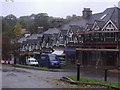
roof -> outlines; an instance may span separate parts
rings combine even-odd
[[[95,21],[100,28],[100,29],[104,27],[102,26],[104,26],[106,22],[104,21],[95,20]]]
[[[37,39],[38,37],[42,37],[44,35],[42,34],[32,34],[31,36],[26,39]]]
[[[39,38],[39,40],[41,36],[41,39],[43,35],[41,34],[32,34],[31,36],[27,37],[20,38],[18,41],[18,43],[23,43],[24,41],[31,42],[31,40],[34,40]]]
[[[50,34],[59,33],[60,30],[57,28],[51,28],[49,29],[42,34]]]
[[[87,23],[85,28],[88,27],[86,28],[92,29],[92,28],[94,24],[90,23]]]
[[[60,32],[62,35],[66,35],[67,34],[67,30],[61,30],[61,32]]]
[[[24,37],[22,39],[21,37],[18,41],[18,43],[24,43],[22,42],[28,40]]]
[[[86,27],[84,26],[88,23],[92,23],[91,24],[95,22],[96,20],[106,22],[109,20],[113,20],[111,21],[115,22],[116,26],[119,27],[120,30],[120,24],[119,26],[120,21],[120,17],[119,19],[120,13],[120,9],[117,7],[111,7],[113,8],[108,8],[104,11],[100,13],[93,14],[89,17],[91,18],[88,18],[84,19],[84,18],[81,20],[72,21],[69,23],[62,26],[62,29],[68,29],[69,27],[69,25],[77,25],[82,27]]]

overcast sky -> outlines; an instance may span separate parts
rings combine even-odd
[[[32,15],[30,14],[46,13],[50,16],[65,18],[67,15],[71,15],[76,14],[77,16],[81,16],[82,14],[83,7],[84,8],[92,8],[90,9],[94,12],[92,13],[98,13],[103,11],[107,8],[114,7],[114,6],[118,6],[118,1],[120,1],[120,0],[99,0],[101,1],[97,0],[14,0],[14,2],[11,2],[11,0],[7,0],[9,1],[7,3],[6,0],[2,0],[2,5],[1,3],[0,7],[2,7],[2,13],[1,11],[2,16],[7,16],[5,15],[13,14],[18,17],[23,16]]]

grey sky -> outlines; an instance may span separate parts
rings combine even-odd
[[[85,1],[81,0],[59,0],[61,1],[57,0],[56,1],[54,0],[27,0],[25,1],[21,0],[22,1],[18,0],[14,0],[14,2],[13,3],[9,1],[10,2],[5,2],[5,0],[2,3],[2,16],[5,16],[9,14],[13,14],[18,17],[21,16],[32,15],[30,14],[46,13],[50,16],[58,17],[62,17],[64,18],[68,15],[70,15],[75,14],[79,16],[83,14],[82,13],[83,8],[87,7],[92,8],[90,9],[94,12],[92,13],[98,13],[103,11],[107,8],[112,7],[114,7],[114,5],[118,6],[118,1],[120,0],[107,0],[109,1],[103,0],[98,1],[92,0],[83,0]],[[92,2],[89,2],[90,1]]]

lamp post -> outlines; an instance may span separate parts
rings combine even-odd
[[[77,63],[77,81],[81,80],[80,79],[80,63]]]
[[[105,70],[105,74],[104,81],[107,81],[107,73],[108,69],[106,67]]]

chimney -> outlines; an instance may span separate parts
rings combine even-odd
[[[92,14],[92,10],[91,12],[90,8],[83,8],[85,9],[81,12],[83,12],[83,16],[85,19],[90,17]]]

